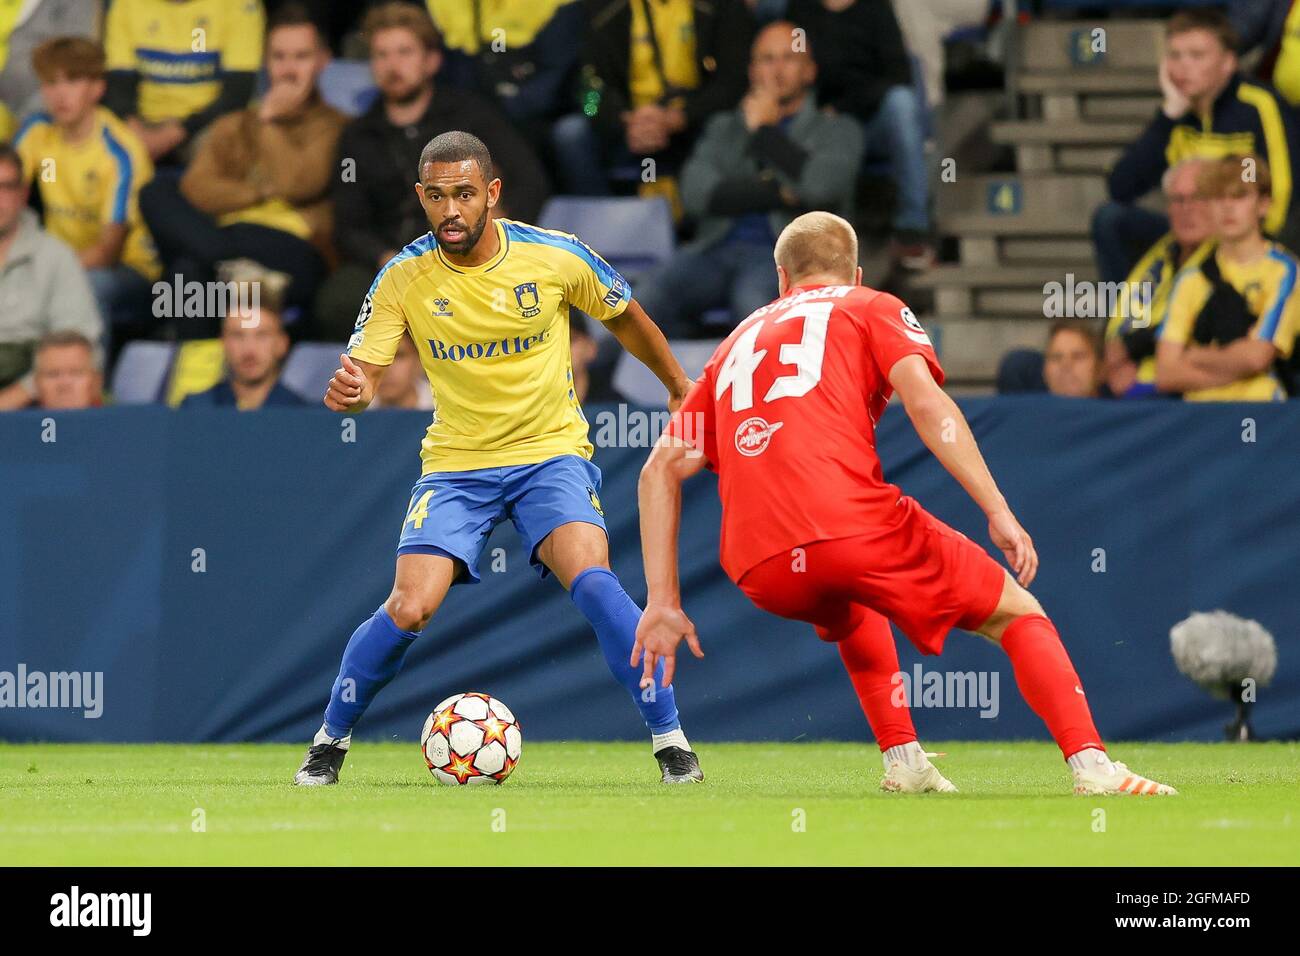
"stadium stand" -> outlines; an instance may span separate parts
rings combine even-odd
[[[114,367],[110,387],[116,403],[120,405],[153,404],[161,401],[178,345],[170,342],[136,341],[127,344],[123,349]]]
[[[285,362],[281,377],[282,384],[301,396],[313,402],[319,401],[326,383],[339,363],[339,356],[345,346],[337,343],[325,343],[303,342],[294,346]]]
[[[556,196],[546,202],[541,212],[539,224],[543,228],[577,234],[630,280],[646,270],[667,260],[676,248],[671,209],[666,199],[661,198]]]
[[[1162,103],[1158,75],[1167,15],[1180,8],[1213,5],[1198,2],[1096,3],[1041,0],[1016,4],[989,2],[990,18],[961,28],[961,35],[985,48],[994,63],[1005,60],[1005,89],[973,93],[943,81],[942,63],[922,56],[932,42],[949,42],[955,34],[918,39],[904,31],[913,87],[926,107],[924,121],[931,162],[952,156],[958,167],[955,181],[932,177],[937,235],[949,262],[904,276],[872,270],[873,256],[888,233],[888,215],[876,221],[861,200],[891,201],[891,190],[870,177],[885,171],[877,154],[868,151],[859,188],[857,225],[864,238],[865,281],[897,293],[919,312],[938,348],[952,387],[966,393],[992,392],[1003,355],[1018,349],[1040,350],[1054,316],[1044,308],[1044,286],[1050,282],[1095,282],[1099,277],[1088,233],[1089,216],[1106,199],[1105,174]],[[553,196],[536,220],[544,227],[575,233],[633,281],[667,260],[691,238],[691,223],[678,223],[664,198]],[[373,109],[377,93],[363,38],[355,31],[369,5],[360,5],[350,18],[330,16],[328,27],[336,51],[347,54],[331,61],[318,80],[323,101],[353,118]],[[133,403],[156,390],[152,376],[137,388],[130,375],[154,376],[163,348],[125,353],[108,378],[120,401]],[[369,258],[358,266],[365,275],[348,289],[338,328],[311,327],[322,305],[305,306],[308,322],[293,325],[294,337],[340,339],[374,267]],[[135,334],[161,339],[192,338],[200,332],[173,322],[144,322],[114,339],[112,355]],[[722,334],[739,318],[723,307],[699,317],[704,331]],[[329,264],[336,278],[353,266],[337,233]],[[4,99],[16,122],[25,117],[35,99],[30,91]],[[760,23],[789,13],[785,3],[749,4]],[[165,371],[167,397],[178,401],[175,355]],[[436,77],[437,88],[454,88],[457,74],[450,68]],[[1164,202],[1153,194],[1139,204],[1156,211]],[[265,4],[273,17],[292,2]],[[267,92],[265,69],[258,75],[258,95]],[[574,103],[591,90],[577,83]],[[109,20],[100,16],[95,32],[101,35]],[[624,183],[621,192],[641,192],[636,184]]]
[[[1105,20],[1105,54],[1092,53],[1092,32],[1097,21],[1036,21],[1021,27],[1007,83],[1009,93],[1023,102],[1024,117],[990,124],[991,139],[1014,149],[1015,173],[963,175],[937,192],[938,232],[956,238],[960,260],[914,279],[915,286],[934,290],[933,329],[951,382],[983,388],[994,379],[1002,354],[1017,348],[1041,348],[1052,319],[1044,315],[1044,284],[1051,281],[1095,281],[1097,276],[1087,232],[1091,211],[1107,198],[1103,175],[1125,144],[1135,138],[1159,102],[1157,73],[1163,28],[1161,20]]]
[[[613,388],[632,403],[654,407],[662,404],[663,386],[648,369],[629,354],[624,353],[618,358],[613,377]],[[717,340],[674,340],[669,343],[685,371],[693,378],[698,376],[717,346]]]
[[[372,78],[368,62],[361,60],[351,60],[335,59],[325,68],[318,80],[321,95],[325,102],[346,115],[354,117],[364,113],[379,95]]]

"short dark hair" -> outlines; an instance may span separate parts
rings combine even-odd
[[[1166,28],[1166,38],[1202,29],[1213,34],[1227,51],[1234,53],[1238,51],[1240,43],[1238,35],[1226,13],[1216,8],[1188,8],[1175,13],[1168,22]]]
[[[38,354],[50,348],[77,346],[83,348],[94,356],[94,345],[87,336],[77,330],[56,330],[45,333],[36,343],[34,354]]]
[[[0,141],[0,164],[8,163],[15,167],[18,172],[20,179],[23,177],[23,162],[21,156],[13,145],[6,141]]]
[[[1046,342],[1049,347],[1058,335],[1064,333],[1072,333],[1081,337],[1098,360],[1102,359],[1103,353],[1102,340],[1098,330],[1092,323],[1084,320],[1064,318],[1056,321],[1050,327]]]
[[[440,163],[459,162],[470,158],[478,164],[486,182],[493,180],[493,165],[490,152],[485,144],[477,137],[467,132],[456,130],[452,130],[441,134],[428,142],[421,153],[417,174],[417,178],[422,180],[423,170],[429,163]]]
[[[322,27],[311,15],[306,6],[296,0],[291,0],[284,4],[271,16],[266,25],[265,32],[267,39],[273,31],[282,27],[309,26],[315,31],[320,46],[328,46]]]
[[[1267,160],[1255,154],[1233,154],[1217,160],[1208,160],[1198,174],[1197,182],[1199,195],[1203,198],[1221,198],[1241,195],[1253,188],[1261,196],[1272,197],[1271,175]],[[1247,177],[1248,168],[1253,175]]]
[[[31,56],[33,71],[42,82],[54,81],[61,73],[71,79],[102,79],[105,75],[105,51],[99,42],[86,38],[74,36],[58,36],[46,40],[33,49]]]
[[[416,6],[410,3],[394,0],[371,8],[362,20],[361,31],[368,44],[376,33],[386,29],[399,28],[409,30],[428,51],[440,51],[442,47],[441,35],[424,5]]]

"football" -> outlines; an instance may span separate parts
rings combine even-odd
[[[512,773],[521,756],[522,740],[520,726],[510,709],[500,701],[485,693],[469,692],[449,697],[438,704],[426,720],[421,736],[421,746],[426,764],[435,780],[452,786],[500,784]]]

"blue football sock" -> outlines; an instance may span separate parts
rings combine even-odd
[[[418,635],[398,628],[382,605],[373,615],[358,627],[347,644],[325,714],[325,729],[332,737],[342,738],[348,735],[378,692],[394,678],[401,668],[406,651]]]
[[[663,733],[680,727],[673,689],[662,687],[663,668],[662,661],[655,671],[656,684],[651,695],[649,688],[643,695],[640,685],[642,670],[631,666],[629,660],[635,641],[635,633],[642,612],[622,588],[616,575],[606,568],[593,567],[583,571],[573,581],[570,590],[572,600],[594,628],[602,651],[611,672],[633,697],[649,729],[654,733]]]

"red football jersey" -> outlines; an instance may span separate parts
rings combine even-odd
[[[885,482],[875,447],[874,426],[893,392],[887,376],[896,361],[908,355],[922,355],[940,384],[944,376],[929,338],[912,312],[897,297],[861,286],[802,286],[750,315],[719,345],[667,431],[701,450],[718,475],[723,514],[719,560],[733,581],[769,557],[810,542],[883,531],[897,523],[899,488]]]

